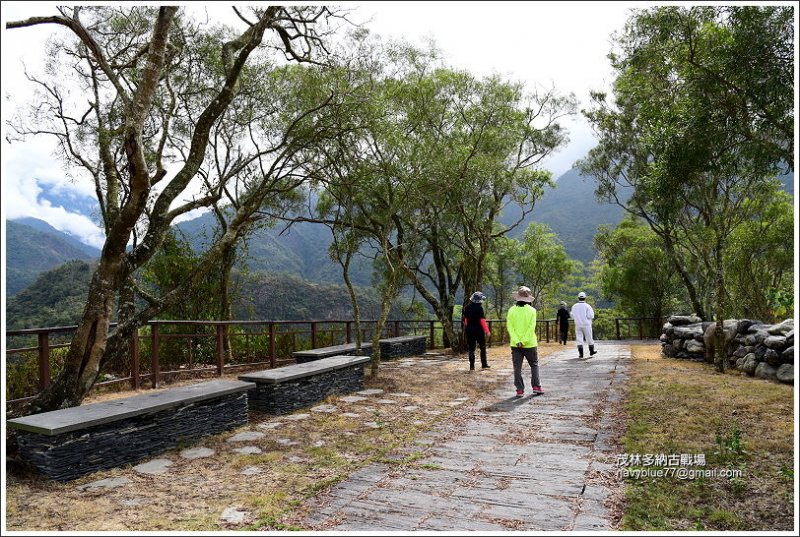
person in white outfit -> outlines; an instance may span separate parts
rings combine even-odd
[[[574,321],[577,345],[580,359],[584,357],[583,345],[585,340],[589,347],[589,357],[593,356],[597,352],[594,347],[594,341],[592,335],[592,321],[594,318],[594,312],[591,306],[585,302],[586,295],[583,291],[578,294],[578,302],[573,305],[571,309],[571,316]]]

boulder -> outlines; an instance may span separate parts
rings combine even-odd
[[[736,369],[742,370],[745,362],[745,358],[743,357],[741,357],[736,360],[735,365]]]
[[[749,375],[753,375],[755,371],[758,364],[758,360],[756,359],[755,354],[752,353],[747,355],[744,359],[744,363],[740,369]]]
[[[782,358],[780,354],[776,350],[772,349],[767,349],[764,356],[766,362],[771,365],[776,366],[776,367],[782,364]]]
[[[754,353],[758,361],[764,361],[765,359],[766,352],[767,348],[766,347],[762,345],[758,345],[755,349]]]
[[[767,379],[775,379],[777,374],[777,368],[764,362],[762,362],[756,367],[754,375],[758,378]]]
[[[733,352],[732,356],[736,357],[737,358],[742,358],[751,352],[753,351],[751,350],[747,350],[752,348],[745,346],[740,346]]]
[[[685,350],[690,353],[695,354],[703,354],[705,350],[705,346],[702,343],[695,340],[688,340],[685,344]]]
[[[746,334],[751,326],[755,324],[764,324],[760,321],[756,321],[747,319],[743,319],[738,322],[737,329],[738,334]]]
[[[702,321],[699,317],[694,314],[689,315],[674,315],[669,318],[667,322],[675,326],[680,326],[698,323]]]
[[[793,330],[794,324],[794,319],[788,319],[782,322],[782,323],[770,326],[767,330],[771,335],[786,335]]]
[[[675,339],[673,340],[672,341],[672,346],[677,350],[682,350],[683,348],[683,341],[685,340],[679,339]]]
[[[792,346],[793,346],[794,338],[794,330],[791,330],[790,332],[786,334],[787,344],[787,345]]]
[[[675,338],[686,339],[694,339],[699,336],[701,339],[704,333],[702,329],[702,325],[699,323],[691,325],[681,326],[674,328],[673,334]]]
[[[781,382],[791,384],[794,382],[793,371],[793,365],[789,364],[782,364],[777,370],[776,374],[776,378]]]
[[[662,346],[662,353],[666,356],[672,358],[676,356],[676,350],[673,346],[669,344],[666,344]]]
[[[763,342],[768,336],[769,338],[769,333],[765,330],[758,330],[758,331],[748,334],[745,339],[745,343],[750,346],[753,346]]]
[[[786,337],[781,335],[774,335],[765,338],[763,342],[765,346],[771,349],[781,350],[786,347]]]
[[[659,339],[661,342],[665,342],[669,341],[669,339],[665,333],[662,333],[659,338]]]
[[[784,350],[781,355],[781,359],[783,363],[788,364],[794,364],[794,348],[793,346]]]
[[[705,350],[706,357],[705,358],[707,362],[712,363],[716,347],[715,335],[716,325],[715,321],[710,323],[701,323],[705,328],[702,340]],[[723,321],[723,330],[725,341],[725,350],[724,355],[731,356],[739,344],[735,341],[737,333],[738,320]]]
[[[770,327],[771,329],[772,325],[762,323],[758,322],[760,323],[755,323],[750,326],[747,331],[749,333],[755,333],[760,331],[764,331],[765,333]]]

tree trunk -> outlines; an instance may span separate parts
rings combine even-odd
[[[91,281],[86,305],[83,316],[75,333],[66,356],[64,366],[53,382],[33,400],[28,405],[25,413],[36,413],[70,407],[79,405],[94,383],[100,371],[102,358],[104,354],[112,316],[113,301],[115,294],[118,264],[101,259]]]
[[[375,378],[378,374],[381,360],[380,345],[381,333],[388,317],[391,306],[391,302],[396,295],[396,287],[393,280],[385,285],[382,297],[381,312],[372,337],[372,353],[370,373]]]
[[[716,319],[716,324],[714,334],[715,338],[715,356],[714,360],[717,371],[724,372],[726,368],[727,361],[724,326],[725,314],[724,300],[725,286],[722,262],[722,253],[719,248],[719,241],[716,253],[716,267],[715,284],[714,311]]]
[[[236,248],[234,243],[225,248],[222,253],[221,260],[220,303],[220,320],[228,321],[232,319],[232,300],[230,290],[230,278],[236,255]],[[233,359],[233,354],[231,342],[228,332],[228,326],[225,326],[223,333],[223,345],[224,351],[230,361]]]
[[[661,234],[665,244],[668,256],[686,288],[695,313],[702,319],[706,321],[706,315],[705,310],[697,296],[697,291],[687,272],[684,269],[676,252],[671,238],[668,233]]]
[[[345,261],[341,264],[343,271],[343,278],[350,297],[353,310],[353,317],[355,325],[356,337],[356,354],[360,354],[363,339],[361,331],[360,318],[360,310],[356,293],[349,274],[349,268],[353,253],[348,251]]]

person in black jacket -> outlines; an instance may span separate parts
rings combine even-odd
[[[567,303],[562,301],[560,304],[560,307],[557,313],[557,318],[559,329],[559,342],[566,346],[569,324],[570,314],[567,308]]]
[[[486,346],[486,339],[490,334],[483,309],[481,303],[486,300],[486,296],[482,292],[476,291],[470,298],[470,302],[462,309],[462,321],[468,349],[470,366],[470,370],[475,370],[475,354],[476,342],[480,348],[482,369],[491,368],[487,361]]]

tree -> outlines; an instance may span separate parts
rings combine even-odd
[[[793,93],[792,78],[783,76],[794,69],[792,51],[791,8],[769,6],[756,8],[718,7],[681,8],[664,6],[634,13],[616,42],[621,51],[610,56],[616,75],[613,106],[603,94],[594,94],[594,109],[586,113],[601,141],[581,164],[582,171],[599,177],[598,195],[618,201],[619,188],[631,187],[632,195],[625,208],[643,219],[660,238],[698,313],[703,311],[692,274],[687,271],[688,265],[710,283],[710,302],[717,324],[717,369],[725,370],[722,322],[730,308],[724,262],[731,235],[736,227],[762,212],[774,188],[774,178],[782,165],[793,169],[793,157],[787,149],[793,144],[793,108],[785,106]],[[759,50],[759,79],[735,74],[749,68],[748,49]]]
[[[93,178],[107,237],[90,286],[84,313],[57,379],[29,406],[33,412],[77,405],[94,383],[102,367],[123,354],[135,329],[203,280],[217,259],[259,219],[257,211],[269,197],[293,190],[308,172],[301,153],[315,127],[325,120],[320,112],[334,100],[329,94],[301,112],[279,97],[293,94],[285,88],[281,95],[258,95],[260,78],[275,61],[267,51],[276,50],[295,62],[314,62],[315,48],[324,49],[325,21],[335,15],[325,7],[269,7],[238,14],[247,28],[240,33],[222,28],[208,30],[191,21],[175,7],[60,8],[58,14],[7,23],[8,30],[52,23],[68,29],[75,40],[57,41],[50,52],[50,81],[28,76],[41,90],[43,101],[29,115],[11,123],[21,137],[38,134],[55,135],[68,166],[83,171]],[[174,288],[156,298],[134,284],[133,276],[159,249],[171,224],[177,217],[219,201],[226,189],[237,190],[239,203],[226,231],[204,252],[191,275]],[[206,175],[211,184],[187,201],[181,201],[203,175],[213,130],[226,120],[227,113],[241,96],[274,108],[266,141],[248,137],[253,131],[240,131],[243,151],[230,153],[225,175]],[[113,300],[120,296],[120,323],[114,330],[110,326]],[[148,304],[136,311],[131,290],[135,290]],[[72,99],[68,84],[78,85],[82,99]]]
[[[603,295],[615,302],[625,315],[636,317],[662,317],[676,310],[684,300],[679,279],[663,249],[663,245],[658,236],[648,227],[633,217],[628,216],[615,228],[602,226],[595,237],[594,243],[602,263],[600,270],[600,278]]]
[[[537,303],[540,309],[555,296],[567,276],[573,271],[574,263],[567,255],[563,245],[556,234],[552,232],[547,225],[536,222],[532,222],[525,231],[518,246],[518,251],[512,262],[516,269],[521,283],[529,287],[536,298]]]
[[[744,222],[732,232],[724,261],[725,270],[728,275],[728,291],[731,303],[732,316],[771,321],[778,321],[792,314],[793,307],[785,311],[780,311],[780,306],[776,307],[775,298],[782,295],[793,296],[794,250],[788,245],[793,244],[794,217],[791,197],[784,192],[776,191],[762,213],[752,220]],[[787,304],[794,304],[790,298]]]
[[[504,318],[507,307],[511,304],[511,294],[519,280],[514,265],[514,261],[519,249],[519,242],[511,237],[503,236],[494,241],[486,260],[486,281],[491,291],[489,295],[493,298],[487,303],[493,310],[496,318]]]

